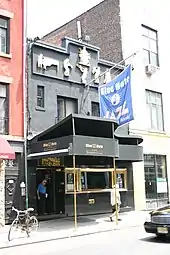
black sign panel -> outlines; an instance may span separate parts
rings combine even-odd
[[[104,138],[90,137],[80,136],[76,136],[73,138],[73,142],[72,155],[73,153],[76,155],[84,155],[99,156],[114,157],[118,157],[119,155],[119,150],[118,141],[114,139]]]
[[[119,160],[130,161],[134,162],[138,162],[143,161],[143,148],[142,146],[132,145],[119,145]]]
[[[64,136],[66,137],[62,137],[54,139],[43,141],[38,141],[40,142],[30,144],[30,153],[35,153],[42,152],[53,151],[57,150],[64,149],[68,148],[70,143],[72,142],[72,136]]]

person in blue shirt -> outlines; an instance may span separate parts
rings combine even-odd
[[[47,197],[46,186],[47,182],[48,181],[44,180],[38,185],[37,191],[38,203],[38,214],[40,215],[44,215],[45,213],[45,202]]]

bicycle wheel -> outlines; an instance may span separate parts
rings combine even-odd
[[[15,232],[20,229],[20,224],[18,220],[16,218],[12,223],[9,230],[8,235],[8,241],[11,241],[12,239],[12,232],[14,231]]]
[[[39,224],[37,218],[35,216],[31,216],[29,220],[29,233],[32,232],[38,231],[37,230],[39,226]]]

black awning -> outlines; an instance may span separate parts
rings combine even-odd
[[[41,133],[29,141],[29,153],[28,158],[43,157],[55,155],[59,156],[62,155],[76,155],[108,157],[119,157],[119,149],[120,145],[129,145],[129,150],[131,146],[138,146],[143,140],[141,137],[128,135],[115,135],[115,131],[118,126],[117,123],[112,120],[105,119],[97,117],[75,114],[71,114],[60,122]],[[141,151],[141,157],[137,154],[137,158],[141,159],[143,150],[139,149],[139,155]],[[130,154],[129,159],[130,161]]]
[[[121,135],[123,136],[119,135],[115,135],[115,138],[119,140],[119,144],[124,145],[138,145],[142,143],[143,142],[143,138],[139,136],[127,135]]]
[[[119,158],[116,160],[123,161],[138,162],[143,161],[143,148],[142,146],[134,145],[125,145],[119,144]]]
[[[114,136],[113,132],[117,129],[118,125],[115,121],[102,118],[98,117],[94,117],[85,115],[77,114],[70,114],[70,115],[48,129],[34,137],[31,141],[36,142],[41,141],[58,138],[61,137],[73,135],[75,131],[75,135],[87,136],[98,137],[109,138],[113,138]]]
[[[42,155],[40,156],[55,154],[56,150],[68,149],[68,155],[84,155],[97,156],[114,157],[118,157],[118,143],[117,139],[114,139],[114,132],[118,125],[114,121],[101,118],[75,114],[72,114],[67,117],[55,125],[51,127],[47,130],[38,135],[29,141],[29,158]],[[55,152],[50,154],[50,151],[54,151]]]

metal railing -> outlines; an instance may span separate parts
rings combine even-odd
[[[5,117],[0,117],[0,134],[3,135],[7,135],[9,132],[9,118]]]

